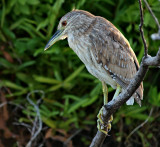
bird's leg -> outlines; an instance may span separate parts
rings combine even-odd
[[[106,83],[102,81],[102,88],[104,99],[104,105],[107,104],[108,100],[108,89],[106,84],[104,84]],[[98,118],[98,120],[96,121],[98,121],[102,124],[104,124],[102,119],[101,116],[103,112],[103,107],[102,107],[99,112],[97,116]]]
[[[116,98],[119,94],[121,92],[121,88],[119,84],[117,84],[116,92],[115,93],[113,97],[113,99],[117,99]]]
[[[102,87],[104,98],[104,105],[108,103],[108,89],[106,84],[104,83],[106,82],[102,82]]]
[[[107,135],[108,135],[108,133],[111,129],[111,123],[113,119],[113,117],[112,115],[110,119],[107,124],[106,126],[103,121],[101,115],[102,117],[103,111],[103,107],[102,107],[99,112],[97,116],[98,118],[97,122],[97,126],[98,130],[102,132]],[[102,87],[104,98],[104,105],[108,103],[108,89],[106,84],[104,84],[106,83],[102,81]]]

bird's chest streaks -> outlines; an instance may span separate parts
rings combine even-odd
[[[105,81],[106,83],[110,85],[114,88],[116,87],[116,83],[115,82],[102,66],[102,65],[97,63],[95,56],[94,56],[91,48],[92,46],[87,39],[87,36],[85,39],[84,37],[76,39],[76,38],[72,36],[68,36],[68,41],[70,48],[72,48],[75,53],[77,54],[80,59],[85,65],[87,69],[90,73],[101,81]]]
[[[70,48],[74,49],[73,50],[78,56],[82,62],[86,65],[91,64],[92,61],[89,49],[87,48],[91,45],[88,43],[87,44],[87,40],[82,38],[76,38],[71,35],[72,36],[68,36],[68,41]]]

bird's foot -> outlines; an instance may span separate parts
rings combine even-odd
[[[105,107],[102,107],[99,112],[97,116],[98,120],[97,121],[97,127],[99,131],[105,133],[103,134],[108,135],[108,133],[111,129],[111,122],[113,121],[113,117],[111,114],[111,117],[108,121],[107,123],[104,123],[102,119],[103,109]]]

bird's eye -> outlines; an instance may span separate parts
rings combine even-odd
[[[67,21],[63,21],[62,24],[62,26],[66,26],[67,25]]]

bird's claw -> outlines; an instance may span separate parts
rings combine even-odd
[[[113,120],[113,116],[111,116],[111,118],[107,121],[109,122],[105,124],[103,121],[101,115],[102,117],[103,111],[103,107],[102,107],[99,112],[97,116],[98,120],[97,121],[97,127],[99,131],[105,133],[103,134],[108,135],[108,133],[111,129],[111,123]]]

